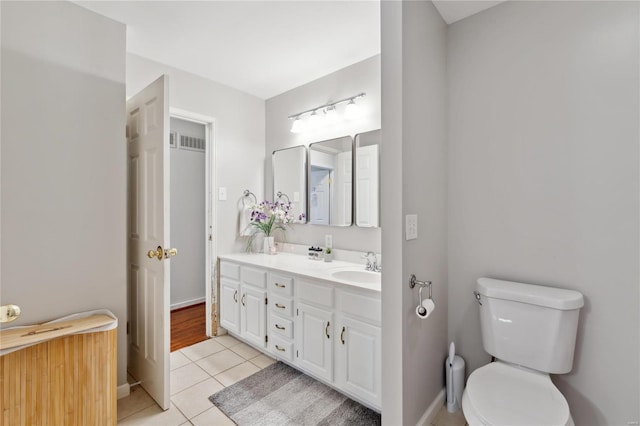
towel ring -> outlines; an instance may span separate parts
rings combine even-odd
[[[243,202],[243,206],[246,206],[246,202],[247,198],[252,197],[255,205],[256,203],[257,205],[257,198],[254,193],[253,193],[247,189],[246,189],[243,194],[244,196],[242,200]]]
[[[286,198],[287,202],[290,203],[290,198],[287,196],[288,195],[280,191],[275,195],[277,195],[277,199]]]

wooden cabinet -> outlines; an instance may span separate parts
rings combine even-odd
[[[302,368],[316,375],[329,381],[333,381],[333,330],[332,325],[333,315],[332,311],[313,307],[306,304],[300,303],[297,308],[296,329],[296,349],[297,353],[296,362]]]

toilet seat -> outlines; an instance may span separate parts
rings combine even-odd
[[[478,424],[499,426],[504,425],[514,426],[573,425],[568,405],[564,397],[554,385],[548,375],[501,362],[494,362],[476,370],[470,375],[464,392],[462,404],[465,417],[471,426]]]

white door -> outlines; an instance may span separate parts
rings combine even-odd
[[[242,286],[241,311],[241,336],[258,347],[266,347],[266,291],[254,289],[246,286]]]
[[[309,306],[304,304],[299,304],[297,311],[296,338],[297,359],[297,363],[301,368],[305,369],[314,374],[329,381],[333,381],[333,368],[332,339],[333,335],[332,324],[332,313],[327,311]]]
[[[240,302],[239,283],[225,278],[220,278],[220,317],[221,325],[230,332],[240,333]]]
[[[335,187],[336,198],[334,203],[336,211],[336,222],[331,224],[340,226],[351,225],[352,221],[352,164],[352,151],[338,153],[336,157],[337,161]]]
[[[313,224],[326,225],[330,225],[330,187],[331,181],[330,177],[331,171],[328,169],[319,169],[315,168],[310,171],[310,202],[309,223]]]
[[[337,337],[336,382],[340,387],[367,401],[376,406],[381,406],[381,328],[348,318],[342,317],[339,322],[338,328],[336,328]]]
[[[129,100],[127,104],[127,119],[129,219],[128,224],[129,261],[128,266],[130,299],[129,303],[130,333],[129,371],[162,409],[169,409],[169,300],[170,292],[168,251],[165,251],[169,242],[169,124],[168,79],[162,76]],[[155,256],[149,257],[151,251],[155,251]]]
[[[372,145],[357,148],[356,165],[356,224],[361,227],[379,227],[379,149],[378,145]]]

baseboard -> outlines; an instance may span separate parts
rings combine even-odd
[[[430,426],[437,415],[440,409],[445,403],[446,391],[444,387],[436,396],[436,397],[427,409],[418,422],[416,426]]]
[[[117,388],[117,399],[120,399],[129,396],[130,392],[130,387],[129,383],[124,383],[126,384],[120,385]]]
[[[171,311],[182,308],[201,303],[205,302],[205,297],[201,297],[201,298],[194,299],[170,305],[170,309]]]

